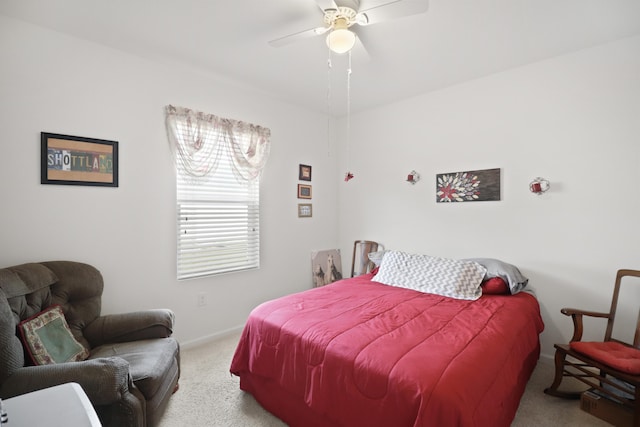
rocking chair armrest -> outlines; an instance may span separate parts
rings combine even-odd
[[[609,318],[611,313],[606,313],[589,311],[571,308],[562,308],[561,313],[567,316],[571,316],[573,321],[574,329],[573,335],[570,341],[580,341],[582,337],[583,331],[583,316],[595,317],[602,318]]]
[[[568,316],[571,315],[584,315],[593,317],[597,317],[606,318],[610,317],[610,313],[606,313],[589,311],[571,308],[562,308],[561,313]]]

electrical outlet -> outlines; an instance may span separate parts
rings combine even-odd
[[[207,305],[207,297],[206,293],[200,293],[198,294],[197,295],[197,300],[196,302],[198,307],[202,307]]]

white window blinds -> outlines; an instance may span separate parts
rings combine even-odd
[[[167,107],[167,129],[171,140],[180,145],[173,151],[187,155],[176,154],[177,188],[177,272],[178,280],[256,268],[260,266],[259,193],[259,175],[266,158],[260,161],[261,167],[256,171],[247,170],[247,165],[253,158],[237,161],[238,152],[259,151],[265,157],[269,146],[256,150],[255,132],[241,132],[245,129],[256,130],[255,126],[238,126],[236,122],[209,116],[195,124],[192,115],[171,114],[177,107]],[[258,144],[268,144],[268,138],[258,139]],[[181,109],[177,112],[193,113],[189,110]],[[194,142],[190,147],[188,141]]]

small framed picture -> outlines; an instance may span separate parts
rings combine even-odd
[[[312,204],[298,204],[298,217],[312,217]]]
[[[312,167],[308,165],[299,164],[299,180],[307,181],[311,181]]]
[[[298,192],[297,197],[300,199],[311,199],[312,197],[312,185],[298,184]]]
[[[41,132],[41,184],[82,185],[118,187],[118,142],[98,139]]]

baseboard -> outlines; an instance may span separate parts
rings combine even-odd
[[[235,327],[221,331],[217,332],[213,334],[201,337],[196,339],[183,342],[180,342],[180,347],[183,349],[188,349],[196,347],[216,341],[241,332],[244,326],[245,325],[240,325]]]
[[[555,356],[552,354],[545,354],[543,352],[540,356],[540,358],[543,358],[549,360],[553,360]]]

